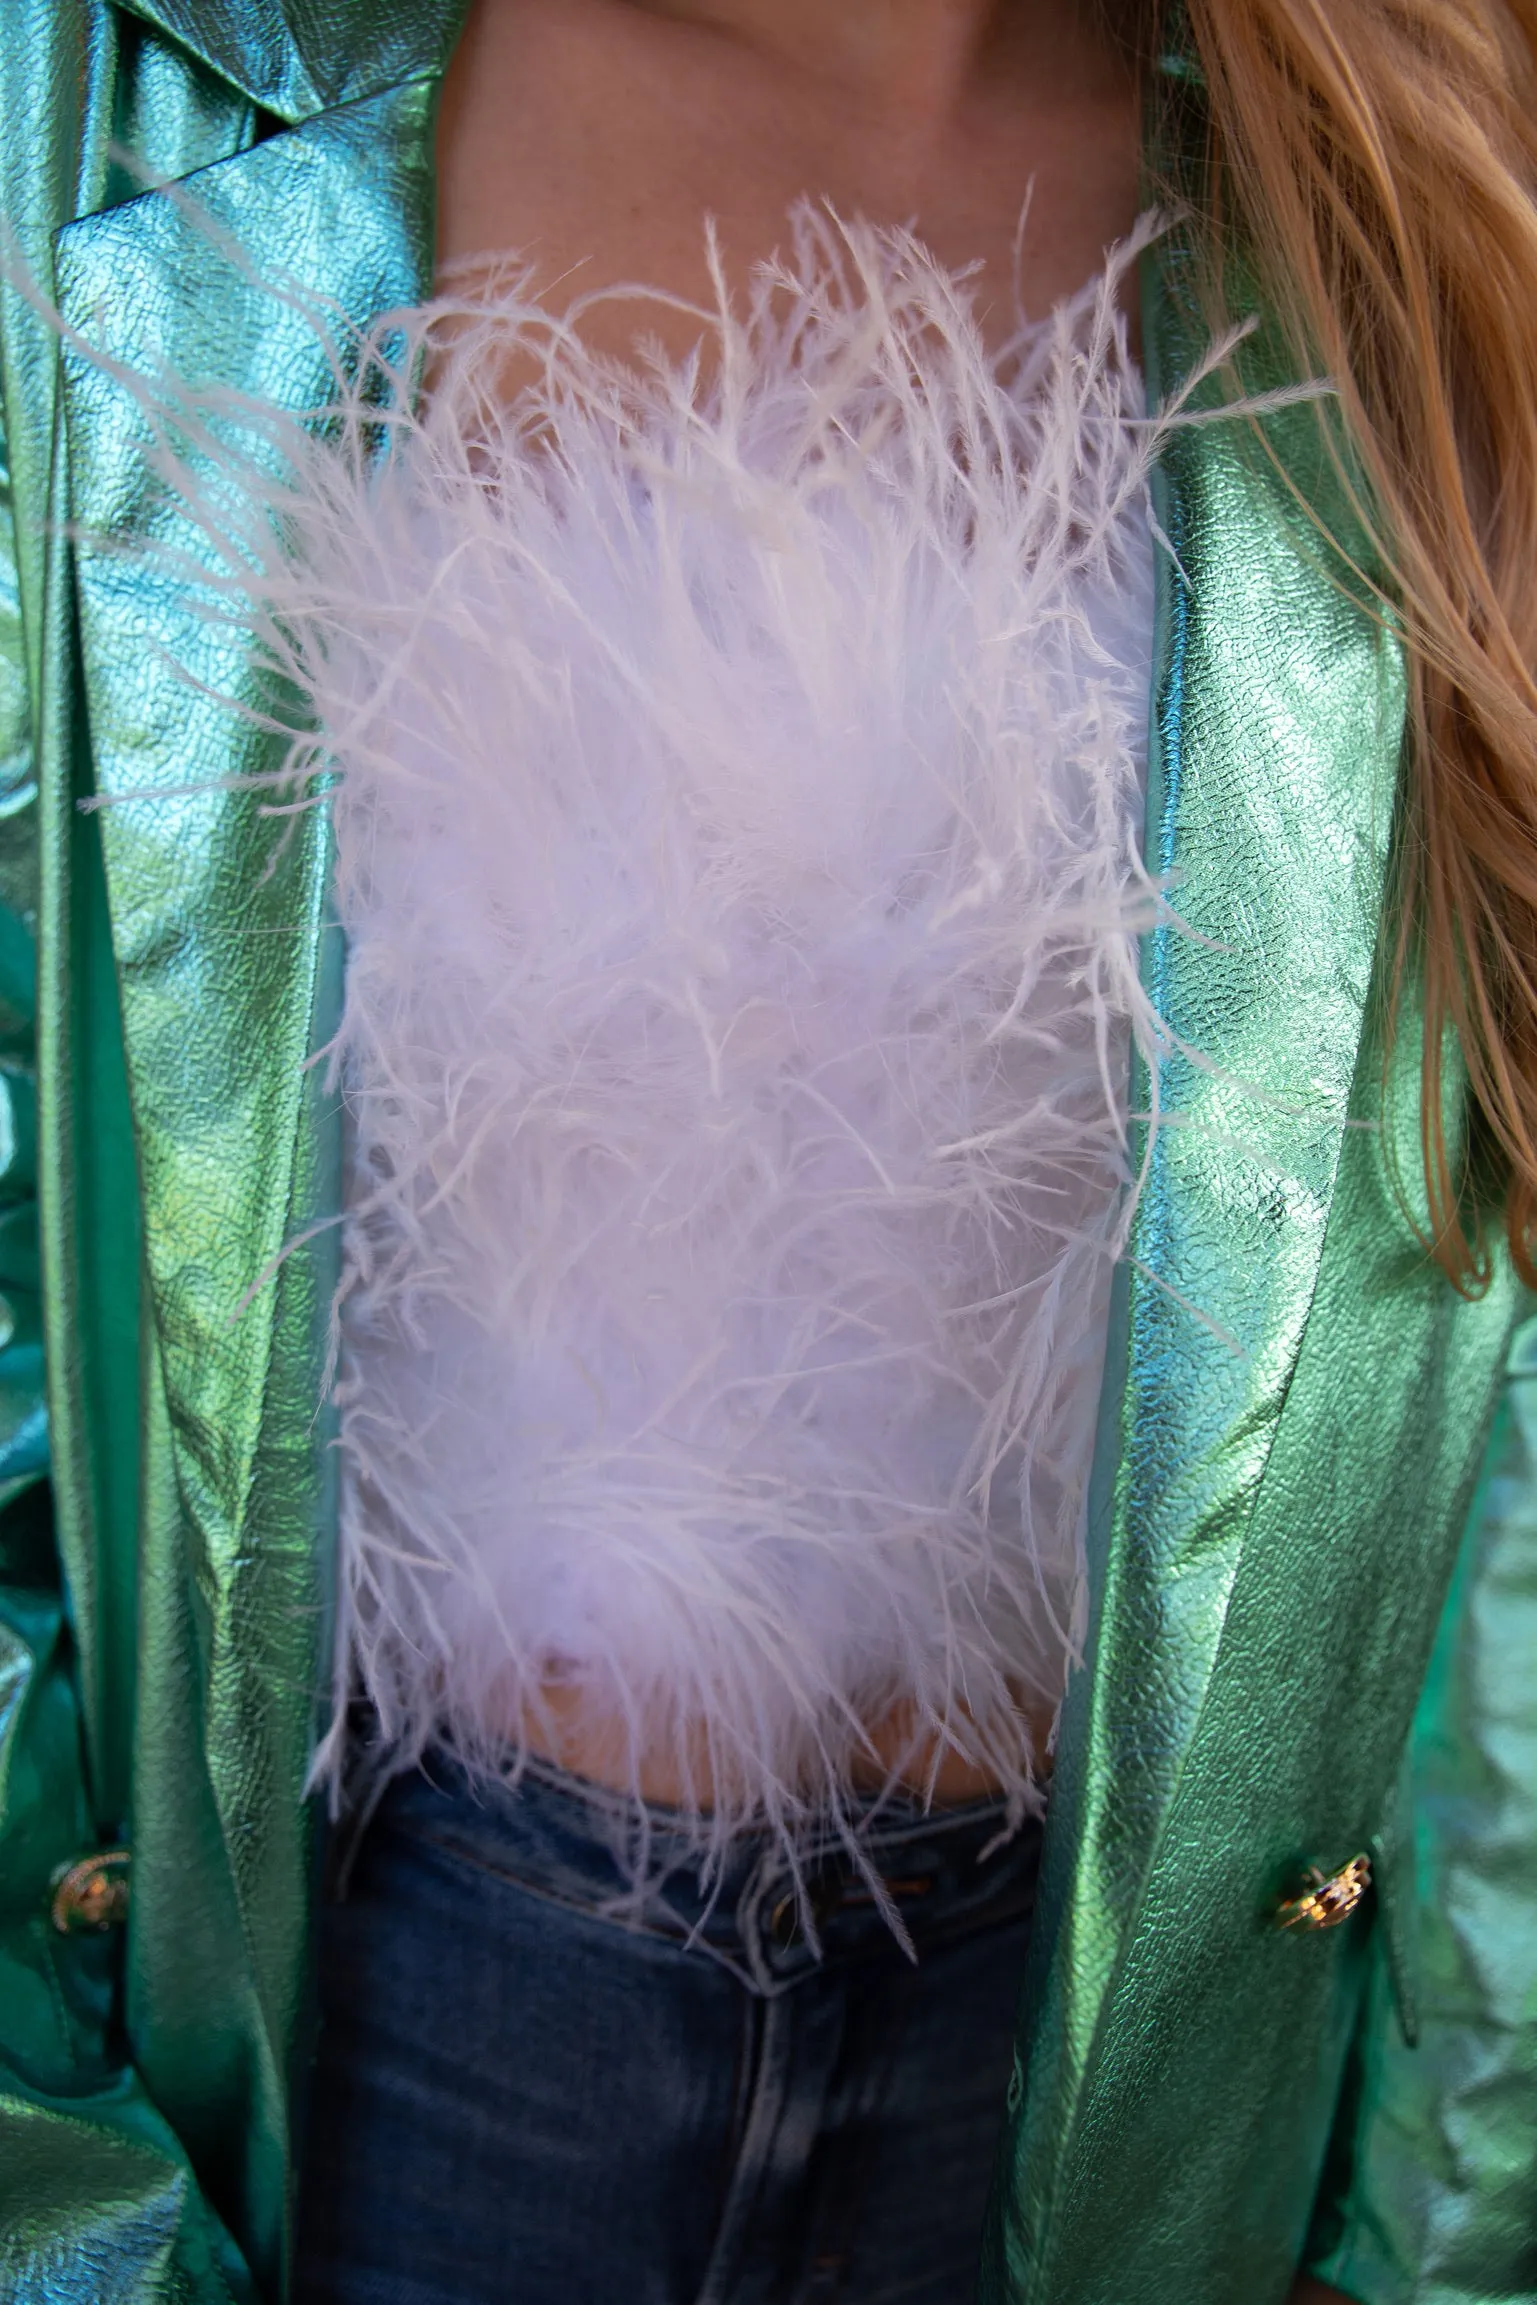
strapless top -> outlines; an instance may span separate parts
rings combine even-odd
[[[379,468],[338,457],[283,513],[302,544],[273,614],[306,664],[329,763],[347,994],[332,1057],[351,1145],[336,1380],[343,1476],[339,1707],[362,1691],[398,1759],[446,1737],[473,1766],[515,1766],[506,1733],[554,1679],[679,1749],[681,1783],[704,1751],[713,1794],[691,1817],[705,1843],[765,1822],[794,1845],[844,1819],[863,1725],[893,1706],[1000,1777],[1019,1812],[1037,1800],[1026,1714],[1057,1695],[1083,1626],[1083,1523],[1111,1276],[1134,1187],[1127,1150],[1130,1045],[1158,1029],[1138,976],[1137,937],[1157,905],[1139,856],[1152,613],[1151,428],[1118,305],[1126,251],[1077,298],[989,350],[959,281],[916,242],[801,212],[788,258],[702,322],[706,361],[603,364],[511,274],[467,302],[416,316],[433,386]]]

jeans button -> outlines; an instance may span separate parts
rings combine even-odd
[[[786,1891],[773,1906],[769,1919],[769,1936],[777,1950],[788,1953],[806,1942],[802,1903],[808,1905],[815,1929],[820,1932],[842,1905],[844,1894],[843,1883],[837,1878],[812,1879],[806,1886],[804,1900],[792,1889]]]
[[[773,1908],[769,1922],[769,1935],[775,1947],[782,1952],[791,1951],[802,1939],[802,1926],[798,1901],[792,1892],[781,1896]]]

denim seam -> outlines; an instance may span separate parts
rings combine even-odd
[[[456,1842],[427,1829],[388,1817],[381,1820],[381,1828],[406,1841],[420,1844],[474,1872],[545,1904],[633,1937],[642,1937],[679,1952],[687,1952],[687,1932],[680,1926],[666,1930],[639,1919],[606,1912],[590,1901],[570,1896],[529,1878],[525,1873],[509,1871],[475,1855]]]

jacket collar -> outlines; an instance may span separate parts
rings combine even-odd
[[[469,0],[239,0],[119,0],[126,12],[157,28],[268,113],[294,125],[330,107],[351,103],[445,69]]]

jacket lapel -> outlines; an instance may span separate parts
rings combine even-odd
[[[140,1172],[152,1331],[147,1369],[141,1639],[156,1643],[137,1738],[134,2049],[159,2100],[191,2142],[199,2172],[272,2282],[281,2258],[288,2095],[301,2045],[313,1831],[303,1791],[327,1669],[325,1529],[333,1512],[319,1399],[335,1237],[324,1230],[244,1302],[287,1245],[335,1212],[338,1126],[309,1059],[330,1033],[341,959],[327,924],[328,839],[324,811],[305,811],[281,835],[260,792],[231,783],[281,765],[247,631],[209,614],[193,572],[207,551],[186,515],[151,476],[143,402],[125,378],[228,388],[297,416],[325,406],[336,388],[314,312],[366,318],[421,296],[430,284],[434,81],[422,78],[310,119],[184,181],[71,224],[57,239],[59,305],[91,353],[67,352],[65,390],[79,618],[102,836]],[[187,1976],[219,1981],[212,2003],[184,1990]],[[208,2025],[216,2004],[228,2038],[215,2059]]]
[[[122,0],[128,11],[156,28],[276,118],[294,125],[332,107],[350,105],[445,68],[469,0],[236,0]]]
[[[1386,887],[1406,688],[1396,637],[1327,558],[1305,503],[1350,543],[1350,515],[1307,408],[1263,426],[1224,422],[1182,434],[1163,460],[1158,509],[1172,549],[1161,565],[1147,850],[1182,916],[1146,939],[1144,973],[1173,1039],[1148,1088],[1159,1117],[1112,1337],[1091,1545],[1095,1603],[1090,1669],[1076,1676],[1064,1719],[1022,2039],[1029,2044],[1006,2146],[1010,2182],[991,2243],[993,2293],[1061,2304],[1279,2296],[1303,2245],[1358,1989],[1360,1933],[1280,1934],[1272,1915],[1310,1860],[1334,1867],[1370,1844],[1383,1822],[1472,1480],[1513,1299],[1503,1280],[1480,1307],[1464,1306],[1424,1256],[1394,1182],[1416,1174],[1417,1047],[1408,1019],[1395,1066],[1404,1143],[1379,1131],[1384,1065],[1372,971]],[[1191,368],[1208,335],[1190,293],[1194,257],[1174,241],[1154,257],[1145,305],[1153,397]],[[1269,347],[1249,367],[1251,389],[1288,380],[1284,351]]]

